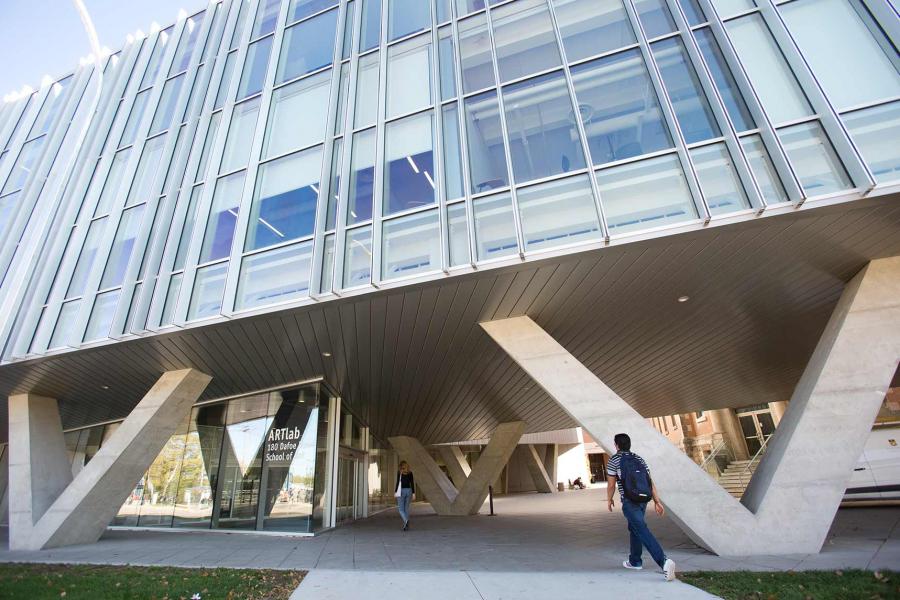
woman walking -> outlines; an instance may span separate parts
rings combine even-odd
[[[413,474],[406,461],[400,461],[395,496],[397,498],[398,508],[400,515],[403,520],[402,530],[408,530],[409,524],[409,509],[410,503],[415,497],[415,487]]]

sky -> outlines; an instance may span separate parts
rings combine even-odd
[[[88,55],[91,51],[86,34],[73,0],[0,0],[0,57],[4,57],[0,69],[0,97],[27,84],[37,90],[44,75],[49,75],[55,79],[72,72],[79,65],[79,58]],[[152,21],[163,27],[174,23],[181,8],[191,14],[200,10],[208,4],[207,0],[83,0],[93,20],[101,45],[115,51],[124,47],[126,35],[140,29],[148,34]]]

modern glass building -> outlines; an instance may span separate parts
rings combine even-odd
[[[37,389],[58,399],[74,469],[84,464],[162,371],[190,365],[214,376],[206,393],[123,505],[115,523],[143,526],[221,527],[312,532],[379,508],[392,498],[394,460],[387,436],[410,432],[432,442],[478,439],[506,417],[524,418],[533,432],[571,426],[573,421],[470,331],[482,320],[527,313],[581,349],[579,355],[594,371],[612,370],[617,389],[648,416],[749,402],[731,396],[750,388],[765,401],[786,400],[852,266],[900,253],[896,204],[900,179],[900,17],[889,0],[221,0],[165,29],[130,37],[125,47],[31,93],[16,95],[0,106],[0,396]],[[715,292],[718,273],[722,296],[682,329],[669,329],[672,315],[645,304],[660,320],[619,325],[657,294]],[[641,383],[632,365],[666,374],[669,367],[694,374],[693,383]],[[718,357],[695,371],[691,345]],[[624,341],[618,358],[603,350],[614,340]],[[753,364],[760,374],[747,376],[740,363]],[[776,335],[768,350],[755,340]]]

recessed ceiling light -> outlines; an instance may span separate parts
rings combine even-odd
[[[324,352],[321,354],[325,357],[330,357],[333,355],[329,352]]]
[[[676,300],[680,303],[683,303],[688,301],[690,298],[689,296],[685,295],[681,296]]]
[[[103,385],[102,387],[101,385],[101,389],[106,390],[110,389],[108,385]]]

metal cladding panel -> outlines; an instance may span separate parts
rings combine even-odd
[[[323,376],[379,436],[414,435],[429,443],[485,438],[499,422],[526,420],[529,432],[563,429],[577,425],[484,334],[478,322],[528,314],[643,415],[654,416],[788,399],[845,284],[870,259],[900,254],[900,207],[895,196],[826,207],[591,251],[538,260],[332,300],[290,310],[245,317],[0,366],[0,397],[25,391],[58,398],[66,428],[124,417],[163,371],[193,366],[214,376],[202,399],[219,398]]]

